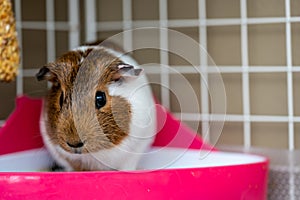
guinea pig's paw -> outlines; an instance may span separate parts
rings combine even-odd
[[[50,171],[57,172],[67,171],[65,169],[65,168],[59,165],[55,162],[55,164],[54,162],[50,169]]]

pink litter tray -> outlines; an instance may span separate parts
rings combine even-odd
[[[80,172],[54,172],[44,171],[52,165],[53,161],[43,146],[38,123],[40,115],[42,100],[21,96],[16,101],[16,108],[0,130],[0,199],[28,199],[32,200],[49,199],[126,199],[130,200],[137,199],[146,199],[157,200],[176,199],[188,200],[199,199],[220,200],[224,199],[229,200],[242,199],[259,200],[266,199],[267,191],[268,159],[261,156],[249,154],[218,151],[211,146],[204,143],[198,135],[175,118],[161,106],[157,103],[158,131],[154,144],[147,154],[141,159],[137,171],[102,171]]]

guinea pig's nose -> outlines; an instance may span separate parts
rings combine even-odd
[[[78,142],[74,142],[74,143],[67,142],[67,145],[73,148],[79,148],[83,146],[85,144],[83,142],[79,141]]]

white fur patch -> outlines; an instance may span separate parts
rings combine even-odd
[[[127,158],[134,158],[130,161],[134,165],[137,163],[140,156],[145,150],[146,148],[150,146],[153,141],[156,131],[156,114],[154,101],[150,87],[146,77],[143,73],[133,81],[129,81],[124,83],[120,85],[116,84],[111,84],[109,87],[109,91],[110,95],[115,96],[121,96],[129,101],[131,105],[132,113],[132,120],[130,126],[130,131],[129,135],[125,140],[121,142],[117,151],[127,151]],[[129,56],[125,56],[118,52],[114,52],[113,50],[109,50],[109,52],[119,58],[124,62],[133,66],[139,70],[139,67],[135,61]]]

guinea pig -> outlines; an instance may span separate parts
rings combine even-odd
[[[40,129],[44,144],[57,164],[67,171],[114,170],[132,170],[136,169],[139,159],[153,141],[156,131],[156,117],[154,101],[150,87],[145,74],[133,58],[119,51],[111,45],[99,45],[81,46],[64,54],[54,61],[43,66],[36,75],[38,81],[45,80],[51,82],[51,86],[45,99],[40,119]]]

